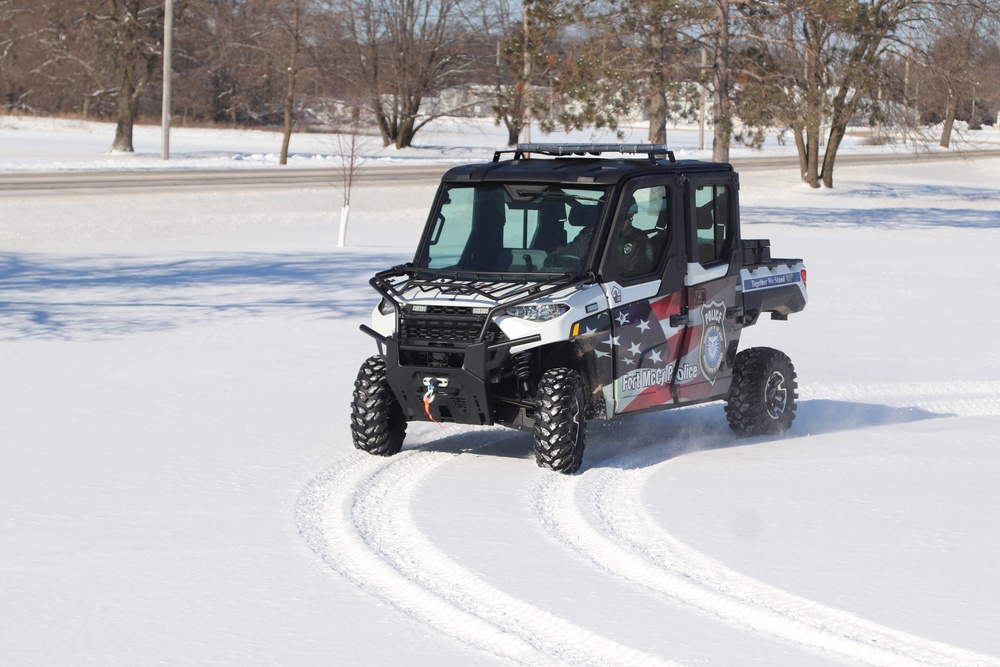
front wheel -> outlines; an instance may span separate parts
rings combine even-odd
[[[389,456],[400,453],[404,439],[407,423],[403,412],[386,380],[386,367],[384,361],[377,355],[366,360],[360,368],[355,384],[352,406],[352,417],[351,428],[354,446],[358,449],[380,456]]]
[[[789,429],[795,417],[797,393],[796,375],[791,360],[783,353],[775,349],[761,347],[745,350],[736,357],[731,388],[725,411],[732,431],[748,436],[773,435]]]
[[[566,474],[574,474],[581,467],[585,441],[585,411],[583,382],[578,372],[565,368],[556,368],[545,372],[538,385],[535,402],[534,446],[537,465]]]

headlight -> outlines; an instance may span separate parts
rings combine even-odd
[[[535,304],[529,305],[513,306],[506,309],[506,314],[510,316],[531,321],[539,322],[551,320],[564,314],[569,310],[569,306],[565,304]]]
[[[395,307],[393,303],[383,297],[378,304],[378,309],[379,313],[385,316],[392,315],[395,311]]]

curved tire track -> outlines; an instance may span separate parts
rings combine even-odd
[[[410,450],[388,460],[358,452],[344,457],[311,480],[298,499],[296,510],[299,529],[311,548],[328,566],[383,601],[460,642],[514,664],[627,665],[676,664],[623,645],[508,594],[448,557],[419,530],[411,511],[413,497],[432,472],[455,457],[450,453]],[[653,595],[677,600],[731,624],[826,655],[873,665],[1000,665],[1000,660],[901,632],[791,594],[745,576],[681,543],[653,520],[642,503],[640,493],[657,466],[649,466],[649,447],[623,453],[611,459],[623,469],[596,468],[577,478],[545,474],[531,493],[536,516],[557,540],[601,568],[650,591]],[[810,398],[863,399],[881,398],[911,406],[915,397],[920,406],[971,415],[1000,414],[1000,382],[978,383],[816,386]]]
[[[675,664],[619,644],[501,591],[442,552],[418,528],[411,515],[410,503],[418,486],[434,469],[455,457],[445,453],[410,451],[386,460],[358,452],[344,458],[313,479],[300,496],[297,506],[298,528],[314,551],[333,569],[392,606],[458,640],[518,664],[621,665],[668,665]]]
[[[1000,665],[999,659],[895,630],[842,611],[794,595],[741,574],[674,538],[649,515],[639,495],[657,466],[645,466],[649,447],[615,456],[616,469],[596,468],[581,477],[546,476],[534,487],[532,504],[538,519],[556,540],[602,569],[659,595],[689,605],[733,625],[813,650],[871,665]],[[956,383],[948,387],[926,383],[883,387],[881,392],[875,387],[832,385],[818,393],[834,393],[836,398],[921,396],[921,407],[928,409],[945,407],[958,414],[1000,414],[1000,383]],[[584,503],[593,511],[588,519]]]

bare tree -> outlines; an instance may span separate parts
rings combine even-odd
[[[143,95],[157,71],[162,52],[164,6],[157,0],[101,0],[88,3],[86,8],[65,0],[60,2],[43,3],[30,13],[35,23],[33,33],[44,56],[36,59],[32,72],[35,81],[59,88],[61,95],[84,100],[84,110],[93,100],[112,99],[117,120],[112,151],[133,152],[132,133]],[[183,3],[178,4],[178,13],[182,11]]]
[[[14,17],[15,11],[13,0],[0,0],[0,67],[6,64],[12,53],[14,43],[16,38]]]
[[[934,111],[934,116],[942,122],[942,129],[939,143],[943,147],[949,147],[956,119],[964,117],[974,124],[974,101],[981,86],[986,91],[996,87],[982,85],[982,80],[988,80],[991,67],[990,57],[997,49],[992,37],[997,27],[997,9],[978,3],[937,4],[931,19],[936,36],[926,49],[926,64],[922,71],[922,80],[925,100]]]
[[[162,3],[155,0],[103,0],[91,11],[85,13],[79,25],[84,36],[108,45],[110,63],[90,62],[84,65],[101,89],[112,89],[117,102],[117,119],[112,151],[121,152],[133,152],[133,130],[141,99],[150,81],[158,71],[159,60],[162,56],[162,45],[164,10]],[[104,83],[110,75],[111,86]]]
[[[797,0],[789,2],[756,2],[747,12],[750,38],[758,51],[758,68],[753,72],[755,89],[761,91],[760,99],[775,103],[772,112],[776,121],[786,120],[790,123],[798,150],[802,179],[812,187],[832,187],[836,156],[850,121],[864,102],[872,100],[882,71],[882,59],[910,12],[920,0],[848,0],[832,3],[821,0]],[[824,125],[828,125],[824,155],[820,157]],[[778,91],[777,95],[767,95],[765,90]],[[746,102],[749,107],[755,100],[748,96]]]
[[[0,0],[0,107],[11,109],[23,106],[25,96],[30,88],[25,70],[17,65],[24,62],[24,54],[20,52],[20,47],[35,28],[29,25],[26,14],[32,10],[13,0]]]
[[[302,47],[303,34],[302,25],[302,0],[291,0],[291,18],[282,25],[288,45],[287,66],[287,81],[284,110],[283,136],[279,164],[287,165],[288,154],[294,119],[296,86],[300,67],[300,51]]]
[[[340,188],[343,196],[338,239],[338,246],[343,248],[346,244],[346,238],[348,226],[352,192],[357,176],[367,160],[366,154],[370,147],[370,137],[364,133],[365,123],[359,118],[353,118],[348,122],[341,126],[336,136],[337,147],[340,158]]]
[[[463,57],[462,43],[468,36],[464,31],[468,28],[456,21],[459,0],[343,0],[344,14],[349,34],[358,47],[352,52],[358,82],[367,92],[384,145],[402,148],[410,145],[416,132],[434,118],[444,114],[444,109],[423,107],[429,98],[447,84],[458,80],[458,76],[469,69],[469,60]]]

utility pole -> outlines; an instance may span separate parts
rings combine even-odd
[[[161,157],[162,160],[169,160],[170,150],[169,144],[171,96],[172,59],[173,7],[173,0],[165,0],[164,32],[163,41],[163,79]]]

